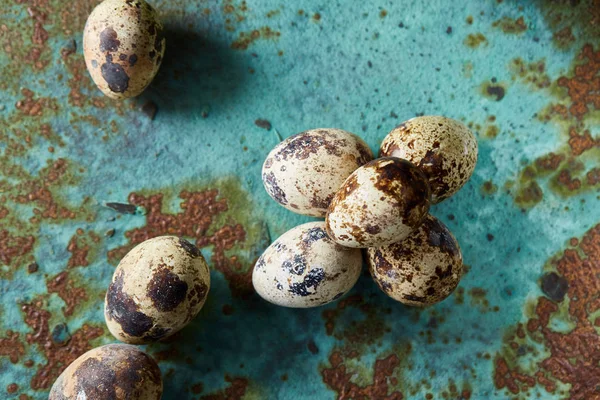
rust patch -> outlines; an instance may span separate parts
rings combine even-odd
[[[225,377],[225,382],[229,383],[229,387],[223,390],[216,393],[205,395],[199,398],[202,400],[241,400],[245,394],[248,386],[249,382],[247,378],[237,377],[231,377],[227,375]]]
[[[505,16],[500,19],[492,23],[493,27],[501,29],[504,33],[509,34],[521,34],[527,30],[527,24],[526,24],[523,16],[518,17],[517,19],[513,19],[509,17]]]
[[[14,332],[7,329],[5,338],[0,338],[0,357],[8,357],[11,363],[15,364],[19,361],[20,357],[25,356],[25,349],[23,344],[20,339],[20,335],[18,332]]]
[[[582,154],[586,151],[591,149],[595,147],[600,148],[600,138],[596,139],[592,138],[589,130],[585,130],[581,135],[577,133],[576,129],[572,127],[569,131],[569,137],[568,144],[571,149],[571,151],[574,156],[578,156]]]
[[[565,87],[572,102],[569,111],[573,116],[580,120],[589,112],[590,104],[596,110],[600,109],[600,77],[597,76],[600,71],[600,50],[594,52],[592,44],[585,44],[577,59],[584,62],[576,66],[573,72],[573,76],[569,78],[565,76],[560,77],[557,81],[558,86]]]
[[[389,382],[393,379],[394,370],[400,365],[400,359],[396,354],[392,354],[384,358],[376,360],[373,372],[373,381],[371,385],[361,387],[352,382],[353,372],[348,370],[344,364],[344,360],[340,352],[334,351],[329,358],[330,367],[322,370],[323,382],[336,392],[338,400],[363,399],[402,400],[404,397],[402,393],[398,391],[390,391],[390,386]]]
[[[515,395],[535,386],[540,386],[550,393],[554,393],[559,383],[569,385],[570,391],[567,397],[579,400],[597,398],[597,388],[600,382],[600,337],[596,330],[592,316],[600,307],[596,294],[600,289],[600,277],[597,271],[600,264],[600,223],[589,230],[577,244],[577,248],[568,248],[557,258],[550,261],[548,266],[551,270],[545,277],[556,275],[559,279],[553,278],[554,284],[550,285],[544,277],[540,282],[547,290],[552,289],[550,295],[558,302],[565,293],[569,300],[568,307],[563,310],[553,300],[540,296],[535,302],[525,330],[521,325],[514,328],[514,335],[509,336],[501,352],[496,355],[494,381],[497,389],[506,389]],[[532,348],[540,342],[548,349],[547,355],[531,364],[520,363],[521,357],[530,357],[527,343],[532,343]],[[552,319],[574,326],[566,332],[555,331]],[[537,365],[538,369],[527,369],[523,365]]]
[[[474,34],[469,34],[465,39],[463,42],[465,46],[475,49],[481,46],[487,46],[488,44],[487,38],[481,33],[476,33]]]
[[[30,303],[24,304],[21,308],[24,315],[25,322],[33,331],[26,335],[27,344],[36,345],[41,352],[46,356],[47,363],[39,367],[30,384],[31,388],[35,390],[48,389],[64,369],[79,356],[92,348],[90,341],[103,335],[103,329],[85,324],[78,330],[72,334],[70,340],[65,344],[58,344],[53,341],[49,321],[52,315],[48,311],[44,309],[42,300],[38,298]]]
[[[260,39],[268,40],[270,39],[272,40],[277,38],[281,35],[279,31],[275,31],[268,27],[262,27],[262,28],[253,30],[248,32],[240,32],[238,38],[232,43],[230,47],[235,50],[246,50],[256,41]]]
[[[65,302],[65,306],[62,309],[64,316],[71,316],[78,305],[89,298],[84,287],[76,287],[72,279],[70,279],[68,271],[64,271],[49,279],[46,284],[48,293],[57,293],[60,298]]]

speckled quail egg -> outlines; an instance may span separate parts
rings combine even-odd
[[[432,204],[436,204],[448,198],[458,191],[470,178],[475,168],[478,155],[478,145],[475,137],[468,127],[459,121],[441,116],[422,116],[408,120],[392,130],[384,139],[380,148],[380,157],[391,156],[409,160],[420,168],[428,178],[432,193]]]
[[[204,304],[210,285],[210,276],[209,269],[200,251],[186,240],[173,236],[162,236],[145,241],[134,248],[122,259],[115,271],[105,299],[105,319],[110,332],[119,340],[132,344],[153,342],[169,336],[180,330],[196,316]]]
[[[256,292],[264,299],[274,304],[287,307],[301,308],[316,307],[333,301],[341,297],[352,288],[360,276],[362,265],[362,255],[360,250],[340,246],[330,239],[326,233],[324,223],[320,221],[307,223],[293,228],[282,235],[268,247],[257,261],[253,270],[252,281]]]
[[[457,286],[462,275],[462,257],[459,244],[446,226],[435,217],[428,215],[418,229],[403,241],[379,248],[368,248],[367,253],[367,260],[372,276],[381,289],[389,296],[398,301],[411,306],[427,306],[441,301],[450,295]]]
[[[158,71],[163,58],[166,44],[163,32],[163,26],[159,20],[157,13],[150,5],[143,0],[105,0],[92,11],[85,25],[83,39],[83,50],[87,68],[94,82],[105,95],[114,99],[121,99],[138,96],[149,85]]]
[[[378,247],[399,241],[406,237],[419,226],[429,210],[430,200],[430,190],[425,176],[418,168],[408,161],[392,157],[388,157],[375,160],[357,169],[342,185],[330,204],[326,218],[327,231],[331,238],[343,246],[362,248],[369,247]]]
[[[163,389],[161,374],[158,366],[154,360],[135,346],[123,344],[109,344],[88,351],[75,360],[65,369],[52,386],[49,396],[49,400],[83,399],[94,400],[160,400]]]
[[[327,129],[323,128],[306,131],[290,137],[277,145],[269,154],[263,165],[262,174],[263,183],[267,191],[272,198],[287,209],[300,214],[319,217],[324,217],[331,200],[339,187],[350,174],[359,167],[373,159],[373,155],[367,144],[359,137],[351,133],[338,129]]]

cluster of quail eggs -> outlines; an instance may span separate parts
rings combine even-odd
[[[283,234],[269,246],[255,264],[252,279],[255,290],[265,300],[281,306],[302,308],[319,306],[334,301],[349,291],[357,281],[361,272],[364,253],[371,275],[382,291],[392,298],[407,305],[424,307],[442,301],[454,291],[462,275],[462,256],[458,242],[446,226],[429,213],[430,204],[439,203],[456,193],[470,178],[477,162],[478,146],[473,133],[461,122],[441,116],[421,116],[406,121],[390,131],[381,144],[379,158],[375,159],[368,145],[356,135],[339,129],[314,129],[297,134],[279,143],[268,155],[263,165],[262,178],[266,190],[274,200],[289,210],[301,214],[326,219],[300,225]]]

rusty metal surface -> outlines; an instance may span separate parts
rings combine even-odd
[[[273,0],[153,1],[167,28],[167,50],[160,74],[142,98],[118,103],[100,95],[86,72],[81,49],[83,24],[97,1],[0,0],[0,398],[43,399],[58,374],[83,351],[113,341],[102,320],[102,299],[116,263],[135,244],[159,234],[176,234],[195,241],[210,261],[213,285],[202,314],[188,327],[169,341],[144,348],[158,360],[165,380],[165,398],[242,399],[262,398],[299,399],[381,399],[600,398],[600,198],[600,3],[596,1],[413,1],[280,2]],[[431,210],[453,230],[462,247],[468,271],[454,295],[439,305],[423,310],[409,309],[385,297],[365,273],[354,290],[337,303],[313,310],[289,310],[269,305],[252,293],[250,278],[252,263],[273,238],[307,219],[290,213],[269,199],[260,182],[260,168],[265,155],[283,137],[319,126],[339,127],[360,134],[375,151],[384,135],[401,121],[420,114],[442,114],[465,121],[477,133],[481,156],[473,177],[460,193]]]

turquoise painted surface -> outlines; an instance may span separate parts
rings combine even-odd
[[[216,216],[208,230],[190,238],[214,237],[220,227],[241,223],[246,238],[222,254],[239,257],[240,265],[219,264],[213,242],[202,249],[214,268],[208,301],[198,318],[171,342],[145,347],[159,360],[165,383],[165,399],[202,397],[291,399],[374,398],[401,393],[406,398],[546,398],[592,398],[593,393],[575,389],[572,383],[589,379],[574,373],[571,380],[540,365],[552,354],[548,337],[527,335],[524,353],[508,362],[511,368],[535,380],[529,387],[516,379],[517,392],[497,380],[498,359],[510,359],[510,339],[518,323],[530,320],[542,294],[539,279],[574,236],[580,238],[600,221],[597,184],[587,183],[585,174],[600,166],[597,144],[579,154],[568,146],[570,128],[599,137],[597,109],[587,100],[589,112],[542,120],[550,105],[578,103],[558,82],[561,76],[572,77],[586,43],[599,52],[598,37],[586,23],[571,26],[574,38],[558,48],[553,14],[593,15],[595,2],[551,6],[543,2],[356,1],[330,2],[304,0],[290,4],[272,0],[208,2],[153,1],[167,28],[167,51],[160,75],[141,98],[120,103],[101,98],[83,67],[80,30],[95,2],[1,1],[0,114],[2,169],[0,203],[9,213],[0,220],[0,227],[11,239],[0,239],[5,256],[16,248],[14,237],[34,237],[32,250],[4,259],[0,287],[0,349],[16,349],[16,361],[0,350],[0,393],[5,397],[43,398],[65,362],[87,348],[114,341],[103,325],[102,298],[115,266],[110,251],[131,243],[125,232],[148,225],[151,214],[122,215],[102,205],[107,201],[128,202],[130,193],[163,194],[163,214],[182,212],[180,192],[218,189],[229,210]],[[462,292],[426,310],[409,309],[385,297],[365,273],[346,302],[312,310],[289,310],[272,306],[252,294],[241,295],[230,287],[248,288],[242,277],[271,239],[307,220],[276,205],[261,187],[260,172],[265,155],[283,138],[314,127],[338,127],[361,135],[375,151],[386,133],[402,121],[419,114],[441,114],[471,123],[479,141],[480,157],[473,178],[460,193],[431,210],[449,226],[461,244],[468,271],[461,283]],[[564,155],[563,169],[572,159],[582,187],[570,191],[554,184],[558,171],[534,178],[543,194],[533,205],[524,205],[518,194],[525,167],[551,152]],[[76,212],[76,217],[30,219],[47,204],[26,196],[39,187],[48,187],[56,203]],[[69,267],[71,237],[89,244],[88,265]],[[572,332],[578,317],[567,312],[564,300],[552,326],[556,332]],[[544,70],[519,76],[511,62],[518,57],[526,63],[544,62]],[[68,171],[55,180],[41,169],[63,157]],[[496,22],[506,17],[525,22],[515,33],[505,33]],[[66,270],[70,281],[63,293],[49,293],[55,278]],[[85,324],[104,329],[102,333],[73,345]],[[149,100],[159,109],[153,121],[139,109]],[[552,392],[534,376],[539,369],[557,387]],[[26,308],[40,300],[35,308],[52,316],[36,318]],[[539,88],[525,80],[532,75],[549,83]],[[469,35],[486,37],[479,46],[468,46]],[[48,370],[49,351],[64,352]],[[503,86],[503,96],[489,95],[487,86]],[[600,269],[594,252],[585,268]],[[254,124],[259,118],[270,121],[270,131]],[[388,371],[375,363],[385,359],[394,361]],[[72,339],[55,330],[65,323]],[[28,273],[28,265],[35,260],[40,270]],[[486,133],[491,126],[499,128],[495,138]],[[74,288],[82,288],[86,294],[78,299]],[[75,303],[65,314],[66,298]],[[55,135],[43,135],[47,123]],[[599,78],[594,70],[583,81]],[[570,355],[579,363],[589,356]],[[247,42],[255,29],[260,37]],[[586,283],[570,281],[570,288]]]

